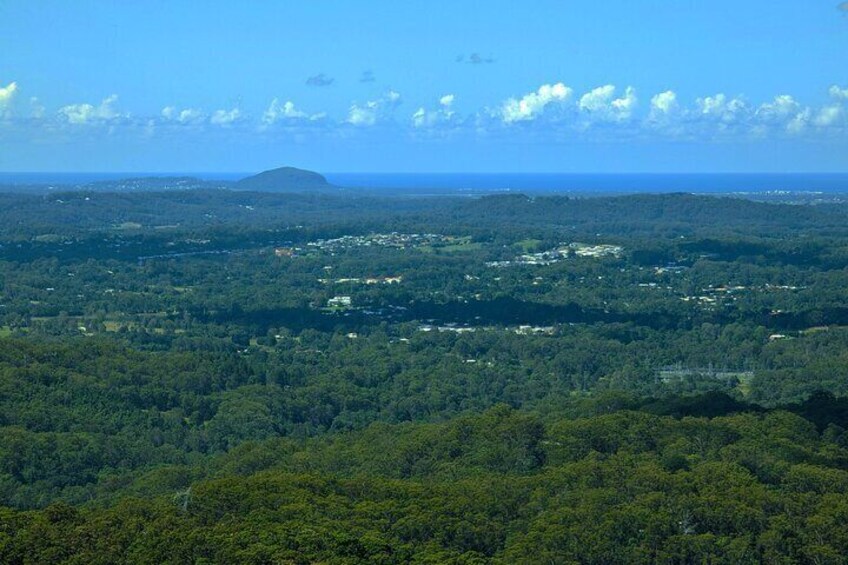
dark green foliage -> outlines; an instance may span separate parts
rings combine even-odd
[[[848,328],[848,236],[845,205],[793,206],[683,195],[583,199],[510,195],[474,199],[401,197],[343,193],[275,194],[210,189],[114,194],[94,191],[43,195],[0,195],[0,563],[841,563],[848,552]],[[594,253],[592,245],[621,246],[615,253]]]
[[[542,424],[530,417],[499,406],[483,414],[438,425],[379,426],[324,442],[285,447],[276,440],[235,449],[215,465],[224,476],[266,451],[265,462],[249,472],[200,482],[174,496],[125,500],[109,508],[78,510],[59,502],[35,513],[0,510],[0,558],[4,563],[121,562],[336,563],[514,563],[579,562],[594,563],[718,561],[740,563],[776,562],[836,562],[848,549],[842,521],[848,516],[848,451],[819,438],[804,420],[784,412],[745,414],[714,419],[661,417],[633,411]],[[772,470],[767,480],[748,467],[748,454],[753,445],[767,454]]]

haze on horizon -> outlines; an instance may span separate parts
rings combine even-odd
[[[9,0],[0,5],[0,171],[256,171],[286,163],[321,171],[626,172],[848,172],[848,7],[833,0],[686,3],[673,0],[587,2],[540,0],[529,6],[506,1],[399,4],[381,0],[354,4],[338,1],[239,5],[229,2],[148,2],[136,5],[101,1],[66,2]]]

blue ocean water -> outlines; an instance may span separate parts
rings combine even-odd
[[[708,174],[618,174],[506,173],[502,174],[450,173],[327,173],[326,177],[332,183],[343,187],[405,192],[445,194],[457,193],[518,192],[545,193],[647,193],[666,192],[721,193],[804,192],[835,194],[848,194],[848,173],[803,173],[783,174],[775,173],[753,174],[724,173]],[[144,177],[165,177],[188,176],[213,181],[233,181],[253,174],[237,172],[203,172],[143,173],[139,172],[81,173],[18,173],[0,172],[0,185],[77,185],[92,182]]]
[[[435,174],[335,173],[326,175],[329,181],[340,186],[383,189],[424,190],[443,192],[486,192],[499,191],[534,192],[646,193],[663,192],[719,193],[760,192],[799,192],[848,193],[848,173],[814,174],[799,173],[791,174],[564,174],[557,173],[541,174],[497,174],[439,173]]]

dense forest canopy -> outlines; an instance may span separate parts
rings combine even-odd
[[[683,194],[581,198],[558,196],[423,197],[322,190],[284,194],[205,187],[166,191],[113,192],[98,190],[40,193],[0,193],[0,562],[7,563],[534,563],[699,562],[842,563],[848,546],[848,208],[840,203],[805,205]]]

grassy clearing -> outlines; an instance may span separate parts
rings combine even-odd
[[[539,249],[539,247],[542,241],[537,239],[525,239],[515,243],[514,245],[519,248],[526,253],[533,252]]]
[[[476,251],[482,249],[482,244],[475,242],[464,242],[438,248],[438,252],[449,253],[456,253],[461,252]]]
[[[434,246],[428,245],[424,245],[417,248],[421,252],[429,254],[438,253],[446,253],[448,254],[475,251],[482,249],[482,244],[478,242],[473,242],[470,237],[464,237],[453,239],[451,243],[444,245],[438,245]]]
[[[749,396],[751,392],[753,376],[739,376],[739,382],[737,386],[737,390],[745,397]]]
[[[123,223],[115,225],[113,229],[120,230],[137,230],[143,228],[142,224],[135,222],[123,222]]]

